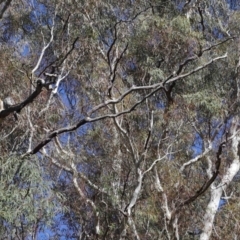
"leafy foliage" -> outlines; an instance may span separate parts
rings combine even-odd
[[[21,239],[36,238],[48,231],[52,238],[85,239],[190,239],[194,235],[200,235],[201,240],[217,235],[222,239],[238,236],[239,228],[235,226],[233,234],[228,230],[238,221],[237,210],[238,188],[234,181],[240,166],[239,151],[239,43],[238,10],[229,9],[226,1],[121,1],[47,1],[23,1],[14,2],[2,1],[0,52],[0,83],[3,108],[0,109],[1,170],[0,199],[1,235]],[[218,205],[231,193],[230,201],[219,210]],[[217,222],[216,232],[211,234],[214,218]],[[12,102],[9,106],[3,101],[9,96]],[[234,220],[221,227],[231,215]],[[66,224],[66,231],[60,228]]]

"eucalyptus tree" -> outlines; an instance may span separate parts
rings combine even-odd
[[[2,88],[1,98],[11,97],[16,102],[0,112],[1,128],[2,178],[2,198],[6,202],[2,215],[5,234],[10,231],[12,236],[36,238],[44,226],[63,209],[68,212],[64,215],[70,225],[66,235],[69,239],[75,237],[82,239],[182,239],[189,239],[194,235],[200,235],[200,239],[210,239],[210,235],[224,238],[238,235],[239,229],[236,223],[234,231],[228,232],[238,218],[231,208],[237,209],[238,205],[234,202],[238,195],[234,180],[239,170],[239,92],[238,68],[239,64],[238,22],[239,12],[230,8],[225,1],[131,1],[127,2],[107,1],[44,1],[25,1],[9,3],[3,13],[2,19],[1,60],[2,71],[0,80]],[[17,221],[12,221],[7,204],[15,200],[20,206],[14,205]],[[234,216],[223,228],[224,217]],[[16,112],[19,116],[16,122],[11,115]],[[53,223],[51,231],[60,234]],[[214,218],[217,222],[214,227]]]

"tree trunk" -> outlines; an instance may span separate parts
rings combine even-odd
[[[237,119],[233,119],[232,128],[232,151],[234,159],[227,170],[226,171],[222,178],[221,182],[217,185],[213,184],[211,190],[211,197],[210,201],[207,206],[204,218],[204,225],[202,234],[200,236],[200,240],[209,240],[212,232],[213,224],[216,213],[218,209],[222,194],[227,188],[230,183],[239,170],[240,166],[239,151],[240,140],[240,136],[238,136],[237,125],[239,125],[235,123],[238,123],[238,117]]]

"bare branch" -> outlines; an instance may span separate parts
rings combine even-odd
[[[35,154],[44,146],[48,143],[54,138],[58,135],[67,132],[73,131],[86,124],[87,123],[94,122],[105,119],[110,118],[114,118],[131,112],[139,105],[156,92],[163,88],[163,83],[158,83],[152,85],[146,86],[142,86],[136,87],[134,86],[119,97],[118,99],[110,100],[98,105],[89,112],[88,115],[89,116],[94,112],[110,104],[118,103],[124,99],[128,95],[132,92],[145,89],[153,89],[153,91],[146,95],[138,101],[130,108],[121,112],[114,114],[109,114],[93,118],[86,117],[74,125],[56,130],[49,134],[46,139],[42,140],[29,154]],[[217,60],[223,59],[227,57],[227,53],[223,55],[212,59],[208,62],[198,67],[193,70],[181,75],[174,77],[170,79],[164,83],[168,83],[176,81],[189,76],[196,72],[201,70]],[[42,88],[41,81],[39,86],[31,96],[20,105],[16,107],[12,107],[12,112],[23,108],[27,104],[33,100],[40,92]],[[4,115],[5,111],[0,112],[0,117]],[[6,114],[9,115],[10,113]]]
[[[56,166],[72,174],[74,174],[74,172],[76,169],[76,167],[75,164],[73,163],[70,164],[70,167],[63,163],[61,163],[57,160],[47,154],[47,152],[45,148],[43,148],[41,152],[44,156],[51,160],[52,163]],[[107,194],[107,191],[105,189],[101,188],[89,180],[83,173],[84,172],[79,172],[77,171],[76,173],[80,179],[84,180],[88,185],[99,192],[106,194]],[[75,167],[73,170],[72,166],[74,166]],[[64,152],[65,154],[65,151]]]
[[[209,141],[208,146],[204,151],[204,152],[198,155],[194,158],[183,164],[181,168],[180,169],[181,172],[183,172],[186,167],[196,162],[201,159],[201,158],[205,156],[211,151],[213,146],[212,147],[212,142]]]
[[[175,81],[179,79],[184,78],[193,74],[194,73],[195,73],[203,69],[214,62],[219,60],[222,59],[227,58],[227,53],[226,53],[223,55],[212,59],[206,63],[198,67],[193,70],[186,73],[172,78],[166,81],[166,83],[174,82]]]
[[[87,198],[81,189],[78,183],[77,172],[76,168],[74,164],[71,164],[72,169],[74,170],[73,177],[73,181],[74,185],[78,192],[81,198],[87,203],[91,206],[95,214],[96,220],[97,218],[97,223],[95,227],[96,233],[98,236],[100,233],[100,228],[99,213],[97,208],[94,202],[89,198]]]
[[[112,87],[116,77],[117,67],[119,63],[123,56],[123,55],[126,51],[128,47],[128,45],[127,43],[125,47],[118,58],[116,55],[115,57],[112,64],[110,74],[111,74],[110,77],[110,85],[108,89],[108,96],[111,97],[111,95]]]
[[[4,110],[0,111],[0,118],[4,118],[11,114],[12,113],[17,112],[19,113],[23,108],[34,100],[41,92],[43,88],[44,87],[48,88],[48,83],[44,83],[46,82],[42,79],[38,79],[40,80],[37,80],[37,85],[35,91],[25,100],[21,103],[11,106]]]
[[[179,204],[178,209],[179,209],[184,206],[189,204],[195,200],[207,190],[215,180],[217,177],[218,176],[221,162],[221,158],[222,150],[226,143],[226,141],[224,141],[219,145],[218,150],[216,155],[217,159],[215,165],[215,169],[216,169],[211,178],[205,183],[203,185],[195,194],[183,202]]]
[[[130,202],[125,211],[128,213],[128,216],[131,216],[131,213],[132,209],[135,205],[141,190],[143,178],[145,176],[141,173],[143,172],[138,168],[137,170],[138,178],[137,182],[138,182],[136,187],[135,188],[131,198]]]
[[[42,61],[44,55],[46,51],[49,47],[53,41],[54,35],[55,20],[53,17],[53,23],[52,25],[50,34],[51,34],[50,38],[47,44],[43,47],[41,52],[37,63],[33,69],[32,72],[32,76],[33,76],[39,67]]]

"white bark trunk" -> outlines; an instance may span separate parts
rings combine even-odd
[[[223,192],[228,186],[231,182],[233,178],[237,173],[239,171],[240,165],[238,147],[240,139],[237,135],[236,137],[237,132],[234,131],[232,141],[232,150],[234,158],[234,159],[227,170],[226,171],[222,178],[222,180],[217,186],[213,186],[211,190],[211,198],[206,210],[204,218],[204,225],[202,234],[200,236],[200,240],[209,240],[212,232],[213,224],[216,213],[218,209],[221,198]]]
[[[113,145],[115,149],[119,149],[117,151],[116,157],[115,155],[113,159],[112,167],[114,170],[114,178],[112,182],[112,189],[114,197],[113,200],[115,205],[119,208],[121,207],[120,200],[119,190],[121,185],[120,179],[121,173],[122,155],[122,153],[120,149],[119,141],[119,137],[120,137],[116,128],[115,126],[113,129],[114,137],[113,141]]]
[[[203,231],[200,237],[200,240],[207,240],[210,238],[212,230],[214,218],[218,208],[221,196],[222,196],[223,189],[221,186],[220,188],[216,188],[211,190],[211,198],[206,210],[204,218],[204,226]]]

